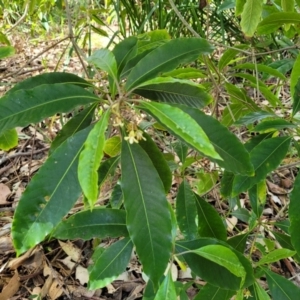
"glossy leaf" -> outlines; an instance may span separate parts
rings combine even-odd
[[[173,145],[174,149],[182,164],[183,163],[184,165],[187,156],[188,150],[188,146],[184,143],[179,140],[174,143]]]
[[[256,298],[252,300],[270,300],[270,298],[266,291],[255,281],[254,286],[254,293],[256,293],[252,296]]]
[[[223,161],[217,159],[217,163],[222,167],[229,171],[233,172],[237,174],[246,174],[250,175],[253,174],[253,167],[250,161],[249,153],[248,153],[239,139],[224,126],[215,119],[196,109],[184,106],[179,106],[184,112],[189,114],[198,124],[203,130],[214,147],[215,151],[219,154]]]
[[[98,196],[98,169],[101,161],[103,157],[103,150],[105,142],[105,132],[107,128],[110,114],[110,110],[107,110],[93,128],[85,141],[84,148],[79,157],[78,174],[79,181],[82,188],[84,194],[88,200],[90,207],[92,208],[97,200]]]
[[[213,285],[219,287],[223,289],[240,290],[241,278],[237,277],[225,268],[211,261],[204,258],[193,253],[186,253],[188,254],[183,254],[183,256],[188,265],[195,274],[200,277],[204,280]],[[246,271],[246,279],[244,287],[251,285],[254,281],[253,271],[253,267],[243,254],[235,250],[225,243],[211,238],[201,238],[191,241],[178,241],[176,244],[176,251],[180,253],[181,252],[198,249],[198,248],[209,245],[221,245],[227,247],[233,251]]]
[[[291,257],[296,254],[296,251],[292,251],[288,249],[280,248],[282,249],[276,249],[273,251],[262,257],[256,264],[258,266],[265,264],[269,264],[275,262],[277,262],[282,259],[286,258]]]
[[[166,104],[151,102],[144,102],[141,104],[141,108],[144,109],[166,127],[175,135],[182,139],[191,146],[200,152],[213,158],[222,159],[219,155],[215,150],[209,140],[206,134],[194,119],[180,109]]]
[[[110,200],[110,204],[113,209],[119,209],[121,207],[123,200],[123,196],[122,189],[119,183],[117,183],[114,187],[112,192]]]
[[[172,77],[180,79],[192,79],[205,78],[206,76],[198,69],[190,67],[186,67],[188,68],[179,68],[172,71],[161,74],[161,76],[166,77]]]
[[[118,70],[117,63],[114,55],[110,50],[106,49],[102,49],[96,50],[91,56],[87,58],[87,61],[91,64],[102,70],[107,72],[109,76],[111,76],[115,82],[116,80],[117,82],[118,75],[117,77]]]
[[[0,149],[7,151],[17,146],[18,144],[18,134],[16,130],[14,129],[10,129],[6,131],[1,133],[0,136]]]
[[[113,174],[119,162],[119,156],[117,157],[113,157],[106,160],[101,163],[99,168],[97,172],[98,172],[98,184],[100,188],[102,185],[109,176]]]
[[[197,195],[195,194],[194,194],[196,198],[196,203],[198,215],[198,232],[201,237],[211,237],[226,241],[227,236],[226,229],[222,220],[216,210],[208,203],[203,199]]]
[[[191,188],[186,180],[184,180],[179,187],[176,200],[176,217],[180,231],[187,240],[191,240],[196,238],[198,234],[198,229],[196,223],[197,210],[196,203],[196,198]]]
[[[241,15],[241,21],[240,25],[243,32],[246,36],[251,37],[253,36],[256,30],[258,24],[261,18],[261,15],[263,6],[263,2],[260,0],[247,0],[243,8],[243,11]]]
[[[271,295],[272,295],[272,299],[289,300],[296,300],[300,293],[300,288],[287,279],[266,269],[264,269],[266,273],[266,276]]]
[[[172,245],[172,235],[171,218],[163,184],[152,162],[140,145],[135,143],[131,145],[127,142],[123,140],[122,145],[121,159],[122,177],[122,187],[124,199],[124,203],[127,214],[127,227],[131,238],[136,248],[137,253],[142,264],[144,272],[150,277],[156,287],[158,286],[158,282],[165,270],[171,253]]]
[[[234,180],[233,185],[233,191],[232,195],[234,196],[250,188],[265,178],[268,173],[277,168],[285,156],[288,150],[290,143],[290,137],[278,137],[274,138],[265,140],[259,144],[251,151],[250,156],[251,161],[254,167],[255,172],[255,176],[252,177],[246,176],[237,175]]]
[[[139,141],[140,146],[141,146],[151,160],[158,173],[163,184],[165,189],[165,192],[168,193],[171,187],[172,183],[172,174],[169,166],[162,153],[158,148],[154,141],[152,139],[147,133],[143,132],[143,137],[147,140],[143,140]]]
[[[265,111],[260,110],[260,111],[251,112],[243,116],[237,120],[234,124],[235,125],[249,125],[254,123],[257,121],[263,120],[263,119],[271,117],[273,118],[277,118],[279,117],[275,114],[271,112]]]
[[[226,127],[227,127],[231,126],[234,122],[243,116],[251,112],[245,105],[241,104],[232,104],[230,105],[224,109],[223,116],[221,123],[223,125]]]
[[[244,253],[248,236],[249,236],[249,233],[244,233],[246,234],[240,234],[236,235],[233,237],[227,240],[227,243],[232,247],[238,251],[242,253]]]
[[[232,193],[233,183],[235,176],[232,172],[229,172],[225,170],[223,174],[223,176],[221,180],[221,187],[220,192],[223,197],[226,198],[230,197],[230,196]]]
[[[206,40],[198,38],[178,38],[170,41],[157,48],[152,51],[141,60],[131,71],[128,77],[127,82],[125,86],[127,91],[129,91],[142,83],[146,81],[154,78],[160,73],[166,72],[170,71],[174,69],[179,65],[184,63],[188,63],[198,58],[202,54],[208,54],[212,52],[213,48]]]
[[[176,291],[174,281],[173,283],[171,272],[168,272],[167,276],[165,278],[159,288],[154,299],[155,300],[172,300],[176,299]]]
[[[135,88],[134,93],[151,100],[159,101],[159,102],[184,104],[188,106],[198,108],[202,108],[210,103],[212,99],[211,97],[205,90],[201,85],[194,83],[188,80],[177,79],[170,77],[157,77],[157,78],[147,81],[142,84],[136,89]]]
[[[51,144],[50,150],[50,154],[51,153],[62,143],[69,137],[73,135],[77,132],[87,127],[91,124],[96,106],[98,104],[93,104],[80,112],[68,121],[58,133],[57,135]]]
[[[285,24],[299,24],[300,22],[300,16],[298,13],[294,12],[281,12],[277,13],[274,13],[265,18],[258,24],[257,31],[258,34],[267,34],[271,33],[275,31],[281,26]]]
[[[104,251],[101,249],[98,251],[102,252],[100,255],[95,251],[92,257],[93,263],[88,269],[89,273],[89,279],[88,288],[92,290],[102,288],[106,286],[113,281],[123,272],[124,272],[129,262],[133,249],[133,245],[130,238],[125,238],[118,241],[113,244]]]
[[[195,300],[208,300],[206,299],[213,300],[230,300],[235,293],[234,291],[233,291],[222,289],[219,287],[217,287],[208,283],[206,283],[204,287],[202,287],[200,291],[196,296],[194,299]]]
[[[249,211],[245,208],[237,208],[236,210],[232,211],[231,215],[237,218],[243,222],[248,223],[249,223],[250,215]]]
[[[12,88],[10,89],[8,93],[16,92],[17,90],[32,89],[41,85],[47,84],[46,85],[56,84],[60,83],[61,84],[70,84],[75,85],[79,87],[85,88],[93,86],[89,83],[89,82],[80,77],[76,75],[71,73],[61,72],[50,72],[52,73],[47,73],[38,75],[33,77],[30,77],[18,83]]]
[[[242,283],[244,282],[246,274],[246,272],[243,266],[233,251],[226,247],[221,245],[207,245],[196,250],[192,250],[192,252],[214,262],[219,265],[226,268],[228,270],[233,274],[238,277],[242,277]]]
[[[55,229],[52,235],[58,239],[76,239],[89,240],[96,237],[100,238],[113,237],[128,236],[128,233],[126,225],[126,214],[124,210],[118,210],[105,208],[101,208],[97,207],[93,211],[87,210],[76,213],[66,220],[61,222]]]
[[[246,0],[236,0],[235,5],[236,3],[235,10],[235,15],[238,16],[242,14],[244,6],[246,2]]]
[[[117,72],[119,76],[124,68],[124,67],[129,60],[136,55],[137,51],[137,44],[138,40],[137,37],[132,36],[125,39],[118,43],[114,48],[112,52],[114,54],[117,65]]]
[[[46,84],[33,88],[34,89],[20,90],[6,95],[0,99],[0,104],[1,108],[0,113],[0,133],[17,126],[26,126],[31,123],[36,123],[59,112],[67,112],[79,105],[83,105],[99,101],[99,98],[87,91],[74,85],[64,84],[51,84],[47,85]]]
[[[120,136],[114,136],[106,140],[103,151],[108,155],[111,157],[115,157],[116,156],[120,153],[121,149],[121,140]]]
[[[256,126],[254,126],[256,127],[252,130],[258,132],[265,133],[273,131],[276,131],[288,128],[295,128],[298,126],[283,119],[277,119],[275,120],[267,120],[263,121]]]
[[[299,78],[297,83],[295,87],[295,90],[293,96],[293,115],[295,115],[300,109],[300,78]]]
[[[300,238],[299,234],[300,218],[300,213],[299,215],[300,208],[300,204],[299,200],[300,194],[300,174],[299,172],[294,183],[294,187],[292,192],[290,196],[289,211],[289,215],[290,223],[289,232],[291,236],[291,241],[297,252],[299,256],[300,254]]]
[[[43,165],[32,179],[22,196],[15,212],[12,229],[13,242],[18,255],[36,245],[44,239],[69,211],[75,203],[80,195],[81,191],[77,176],[77,169],[79,153],[82,149],[85,140],[91,128],[89,127],[69,138],[56,149]]]
[[[253,210],[258,219],[260,217],[263,211],[263,208],[266,201],[267,188],[265,180],[261,180],[263,181],[259,182],[249,189],[248,192],[251,206]]]

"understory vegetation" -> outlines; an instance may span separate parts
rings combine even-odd
[[[14,212],[11,233],[16,255],[20,256],[52,239],[94,241],[90,259],[88,289],[95,290],[106,287],[125,271],[134,252],[142,266],[143,280],[147,283],[139,299],[150,300],[190,299],[187,291],[192,285],[198,293],[192,299],[233,299],[274,300],[299,299],[300,227],[300,176],[298,172],[300,148],[300,54],[299,50],[300,0],[224,0],[199,1],[181,0],[132,1],[126,0],[112,1],[12,1],[2,0],[0,7],[2,13],[0,59],[15,55],[13,40],[16,28],[35,38],[66,35],[71,42],[64,51],[78,58],[82,65],[80,72],[61,72],[56,70],[28,78],[13,85],[0,100],[0,149],[10,151],[19,145],[20,132],[17,128],[39,123],[45,131],[55,123],[55,131],[50,138],[48,158],[29,181]],[[191,273],[189,280],[177,280],[172,271],[172,266]],[[84,207],[75,213],[71,210],[79,199]],[[106,188],[110,186],[109,196],[100,201]],[[100,38],[105,40],[105,45],[99,47]],[[206,283],[199,285],[199,278]]]

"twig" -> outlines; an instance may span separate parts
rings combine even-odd
[[[2,80],[9,77],[16,75],[18,75],[23,69],[37,58],[46,52],[53,48],[60,43],[70,38],[68,37],[66,37],[56,42],[50,46],[43,50],[35,56],[28,61],[21,67],[16,71],[12,73],[10,73],[0,79]]]
[[[295,166],[300,165],[300,161],[297,161],[295,162],[281,166],[280,166],[275,170],[280,170],[289,168],[293,167],[297,167]]]
[[[24,20],[28,13],[29,5],[29,1],[27,1],[23,15],[20,18],[12,27],[8,29],[5,33],[6,34],[13,30],[15,28]]]
[[[16,157],[23,156],[28,156],[37,154],[49,149],[51,147],[47,147],[33,151],[23,152],[18,152],[13,154],[9,156],[3,157],[0,161],[0,165],[1,165],[7,161],[8,161]],[[0,173],[1,175],[1,170],[4,168],[0,169]]]
[[[75,41],[73,33],[72,25],[71,14],[69,6],[68,0],[65,0],[65,9],[67,17],[68,23],[69,37],[73,45],[75,51],[79,59],[84,70],[86,74],[87,78],[90,78],[89,74],[82,58],[80,52],[80,50],[76,42]]]

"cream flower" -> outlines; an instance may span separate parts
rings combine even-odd
[[[130,144],[131,144],[135,143],[133,142],[138,143],[138,140],[136,139],[136,135],[134,131],[132,129],[129,133],[129,135],[124,138],[127,142],[128,140]]]

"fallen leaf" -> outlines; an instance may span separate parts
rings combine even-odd
[[[83,285],[88,283],[89,277],[88,270],[80,265],[79,264],[76,268],[75,276],[77,280],[78,279],[81,284]]]
[[[0,204],[6,204],[7,202],[6,200],[8,196],[11,192],[11,191],[8,186],[2,183],[0,183]]]
[[[7,300],[9,299],[17,293],[19,289],[20,285],[19,278],[17,270],[14,275],[10,280],[6,286],[3,289],[0,295],[0,300]]]
[[[70,256],[73,261],[78,262],[80,259],[81,255],[81,251],[71,243],[69,242],[65,243],[61,241],[59,241],[59,243],[65,253],[69,256]]]

